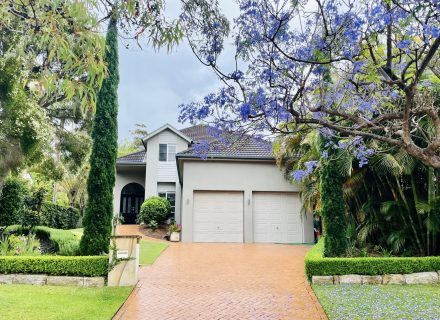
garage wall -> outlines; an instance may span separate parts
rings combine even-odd
[[[275,163],[271,162],[227,162],[203,160],[196,161],[185,161],[183,165],[182,213],[182,241],[187,242],[193,242],[193,231],[192,227],[193,219],[193,197],[194,191],[201,190],[244,191],[244,226],[245,242],[253,242],[252,192],[259,191],[298,192],[300,188],[291,184],[285,179]],[[304,241],[309,242],[313,237],[313,220],[311,215],[305,219]]]
[[[113,208],[115,216],[117,216],[119,212],[120,208],[120,202],[121,192],[124,186],[130,183],[137,183],[141,185],[145,188],[145,166],[118,166],[116,170],[116,175],[115,186],[113,192],[114,197],[113,198]]]

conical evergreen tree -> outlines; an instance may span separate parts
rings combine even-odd
[[[347,223],[345,203],[343,192],[343,186],[344,178],[341,160],[337,160],[340,156],[340,151],[331,147],[325,146],[332,141],[322,135],[321,134],[319,143],[321,152],[327,152],[329,157],[321,159],[320,182],[321,214],[325,230],[324,249],[324,255],[328,257],[336,257],[345,255],[348,246],[347,237]],[[324,82],[331,83],[332,81],[329,67],[326,67],[323,76]],[[332,142],[337,143],[337,139]]]
[[[108,73],[103,82],[97,98],[96,112],[94,120],[92,135],[93,142],[92,153],[90,159],[90,171],[87,184],[87,188],[89,199],[84,215],[83,223],[84,227],[84,234],[80,243],[80,250],[82,255],[95,255],[109,252],[109,239],[112,229],[113,203],[113,190],[115,182],[115,168],[117,153],[117,113],[118,109],[117,92],[119,80],[118,63],[117,23],[116,18],[111,17],[109,24],[106,39],[106,53],[105,60],[107,64]]]
[[[324,249],[324,255],[327,257],[333,257],[344,256],[347,250],[348,243],[346,238],[347,232],[347,220],[345,210],[345,202],[343,194],[343,184],[344,180],[343,171],[341,160],[337,159],[340,154],[339,150],[335,150],[325,147],[326,139],[321,136],[321,150],[328,152],[328,159],[321,159],[320,181],[321,213],[325,230]]]

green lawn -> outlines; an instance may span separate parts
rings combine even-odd
[[[131,292],[132,287],[114,287],[92,288],[61,287],[49,286],[12,285],[0,285],[0,319],[43,319],[48,320],[55,319],[59,320],[66,319],[111,319],[114,314],[123,303]]]
[[[330,320],[338,320],[391,319],[439,319],[440,315],[440,285],[408,285],[404,286],[394,285],[379,286],[369,285],[313,285],[313,288],[321,304],[325,310]]]
[[[139,264],[142,265],[150,265],[154,263],[154,262],[157,258],[168,246],[168,244],[159,242],[152,242],[144,240],[140,240],[140,250]]]

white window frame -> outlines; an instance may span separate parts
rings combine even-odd
[[[165,194],[165,200],[166,198],[169,202],[168,198],[168,194],[174,194],[174,206],[171,206],[171,213],[174,217],[175,215],[176,199],[176,192],[174,191],[161,191],[163,192],[158,192],[158,196],[161,197],[160,194]]]
[[[177,148],[176,144],[170,144],[160,143],[159,146],[159,162],[175,162],[175,156],[177,152]],[[166,160],[160,160],[160,146],[162,145],[166,145],[167,150],[166,155]],[[174,147],[174,153],[173,151],[174,156],[170,156],[170,148],[173,147]]]

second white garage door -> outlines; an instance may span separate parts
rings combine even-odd
[[[299,195],[295,193],[255,192],[253,195],[253,200],[254,242],[273,243],[303,243],[303,230],[300,212],[301,208],[301,204]]]
[[[209,191],[194,191],[193,226],[193,242],[243,242],[243,192]]]

